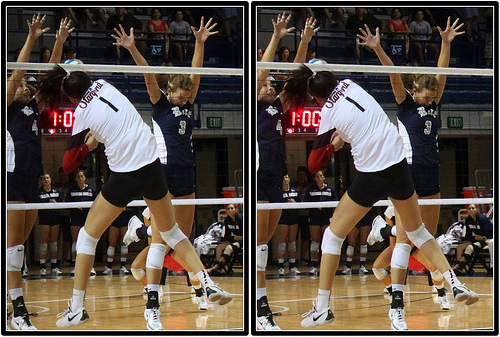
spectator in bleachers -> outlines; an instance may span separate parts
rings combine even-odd
[[[146,31],[146,26],[141,21],[131,14],[128,11],[125,7],[115,7],[116,14],[109,18],[105,29],[112,32],[114,28],[119,29],[120,24],[124,28],[127,33],[129,33],[131,28],[134,28],[134,33],[136,36],[136,38],[143,38],[142,32]],[[137,48],[142,55],[145,55],[146,45],[145,41],[136,41]],[[120,48],[119,46],[116,46],[116,50],[118,59],[119,61],[121,59]]]
[[[350,36],[355,37],[356,34],[359,33],[359,28],[364,28],[365,23],[371,30],[375,31],[377,27],[381,28],[381,24],[379,20],[364,9],[366,8],[357,7],[355,10],[355,15],[350,15],[346,22],[346,36]],[[361,47],[355,41],[351,45],[355,53],[354,55],[358,64],[361,60]],[[375,56],[374,51],[370,48],[362,45],[364,56],[369,56],[367,55]]]
[[[39,59],[40,63],[48,63],[50,59],[52,54],[52,50],[50,48],[46,47],[42,47],[40,50]]]
[[[417,57],[419,65],[425,62],[424,50],[428,53],[432,53],[434,61],[437,62],[439,54],[439,51],[437,45],[432,43],[416,42],[417,41],[430,41],[432,36],[431,35],[433,32],[430,23],[424,20],[424,14],[423,10],[418,10],[415,14],[415,21],[412,21],[410,25],[411,36],[412,42],[412,46]]]
[[[465,34],[469,42],[473,43],[474,39],[472,35],[473,25],[473,24],[478,17],[479,15],[478,8],[474,7],[462,8],[464,7],[457,7],[456,10],[460,17],[463,19],[464,25]]]
[[[232,42],[232,24],[234,20],[238,17],[238,13],[237,8],[233,7],[223,7],[225,8],[220,8],[216,9],[216,12],[221,19],[220,30],[220,35],[226,37],[229,42]]]
[[[151,19],[147,23],[147,28],[150,33],[166,33],[164,34],[151,34],[149,37],[153,39],[161,40],[165,40],[163,53],[164,58],[168,58],[169,48],[169,36],[166,34],[170,32],[170,30],[166,20],[161,19],[163,18],[163,14],[160,8],[153,8],[151,11]]]
[[[315,58],[316,56],[316,50],[313,48],[308,48],[306,56],[306,63]]]
[[[192,31],[191,26],[188,22],[184,20],[184,14],[183,10],[179,10],[175,11],[175,20],[170,23],[171,36],[174,41],[174,53],[175,51],[177,61],[181,64],[184,63],[185,56],[187,55],[188,51],[190,52],[194,51],[194,44],[190,43]]]
[[[290,49],[288,46],[284,45],[278,50],[278,62],[292,62],[291,53]],[[288,75],[275,75],[275,79],[279,81],[284,81],[287,79]],[[279,73],[280,71],[280,70],[275,70],[273,71]],[[279,85],[278,87],[280,88],[283,86]],[[284,72],[285,71],[281,71],[282,72]]]
[[[257,60],[258,62],[262,60],[263,52],[262,48],[258,47],[257,50]]]
[[[67,50],[66,55],[66,60],[62,63],[68,64],[72,63],[79,64],[83,64],[83,62],[77,58],[77,53],[75,49],[70,48],[70,49]]]
[[[391,12],[391,19],[388,20],[387,25],[388,31],[392,33],[403,33],[401,34],[390,34],[388,37],[398,39],[404,39],[406,42],[405,46],[406,48],[406,58],[408,61],[409,45],[409,36],[410,30],[408,25],[406,21],[402,19],[403,11],[399,8],[393,8]]]

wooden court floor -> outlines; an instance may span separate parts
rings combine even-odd
[[[330,304],[335,318],[334,322],[309,329],[302,328],[300,324],[302,319],[301,314],[310,310],[317,295],[319,278],[306,276],[280,278],[276,276],[268,276],[267,285],[268,298],[272,311],[282,315],[274,317],[276,322],[282,330],[391,330],[391,324],[387,314],[390,308],[390,297],[383,294],[383,284],[371,274],[364,276],[354,274],[350,276],[340,275],[335,276]],[[494,283],[492,277],[460,277],[461,281],[468,287],[479,294],[481,300],[470,306],[455,301],[451,292],[446,293],[451,305],[451,310],[442,310],[438,302],[436,293],[432,293],[432,287],[428,286],[427,276],[409,276],[405,290],[405,302],[406,320],[409,330],[448,330],[493,329],[494,323],[494,299],[493,295]],[[268,275],[273,273],[269,270]],[[446,283],[445,287],[450,289]]]
[[[85,301],[85,306],[91,319],[85,323],[66,329],[61,330],[56,327],[57,315],[68,307],[67,303],[72,294],[73,278],[69,276],[40,278],[36,277],[23,281],[23,287],[28,311],[37,315],[31,318],[33,324],[39,330],[55,330],[59,331],[82,330],[147,330],[145,320],[143,315],[146,301],[142,293],[143,287],[130,275],[100,275],[91,277]],[[161,319],[165,330],[243,330],[243,277],[213,277],[214,282],[233,295],[233,300],[224,306],[208,303],[208,310],[199,310],[185,276],[168,276],[163,298],[160,303]],[[9,300],[8,310],[12,312],[12,306]]]

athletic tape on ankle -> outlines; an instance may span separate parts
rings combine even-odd
[[[147,256],[146,263],[146,268],[161,270],[163,266],[163,263],[165,255],[166,247],[164,244],[160,243],[151,243]]]
[[[434,238],[429,232],[426,228],[424,224],[421,224],[419,228],[417,230],[413,231],[406,231],[408,237],[414,245],[420,249],[423,244],[428,241],[434,239]]]
[[[78,254],[95,255],[96,247],[99,240],[98,238],[95,238],[91,236],[85,231],[85,227],[82,227],[79,232],[76,244],[76,253]]]
[[[408,265],[411,248],[412,247],[408,244],[404,243],[396,243],[396,244],[393,251],[391,261],[391,268],[406,269],[407,269]]]
[[[387,275],[388,273],[386,269],[384,268],[372,268],[373,273],[375,277],[379,280],[380,280],[384,279]]]
[[[336,255],[341,255],[341,251],[342,245],[345,239],[346,238],[341,238],[337,236],[331,231],[330,227],[328,227],[325,231],[323,237],[322,245],[321,248],[324,255],[326,253]]]
[[[186,235],[178,228],[178,224],[176,224],[169,230],[164,232],[160,231],[162,238],[167,244],[167,245],[173,249],[179,242],[185,239],[187,239]]]
[[[21,271],[23,266],[24,254],[24,245],[18,245],[7,248],[7,271]]]
[[[267,266],[268,254],[268,248],[267,244],[262,244],[257,247],[257,271],[265,271]]]

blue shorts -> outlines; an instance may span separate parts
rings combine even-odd
[[[39,176],[30,176],[22,175],[11,172],[7,172],[7,201],[23,201],[26,203],[39,203]]]
[[[257,201],[266,201],[270,203],[278,203],[283,202],[283,194],[282,190],[283,184],[283,176],[278,177],[274,176],[270,176],[262,173],[259,170],[257,173]]]
[[[412,164],[410,167],[412,178],[416,193],[420,197],[426,197],[440,193],[440,170],[439,166],[434,167],[422,166],[423,165]]]
[[[168,185],[168,190],[172,196],[177,197],[181,197],[189,195],[195,193],[195,171],[194,166],[188,166],[166,165],[162,164],[162,168]]]

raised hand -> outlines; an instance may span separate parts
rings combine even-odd
[[[60,40],[63,42],[65,42],[70,33],[75,29],[75,27],[71,28],[71,19],[66,18],[62,18],[64,19],[61,19],[60,26],[59,30],[56,31],[56,40]]]
[[[127,35],[122,25],[121,24],[119,25],[120,31],[116,28],[114,28],[114,32],[115,31],[117,35],[111,34],[112,37],[116,39],[116,42],[112,45],[121,46],[129,50],[133,47],[135,46],[135,42],[134,29],[132,26],[130,30],[130,35]]]
[[[288,27],[286,27],[289,22],[291,18],[291,13],[287,18],[285,12],[282,13],[284,14],[278,14],[277,21],[272,20],[272,22],[274,30],[274,35],[280,39],[288,33],[293,31],[294,29],[295,31],[295,27],[286,28]]]
[[[446,29],[445,31],[442,31],[440,27],[438,26],[437,28],[440,34],[443,41],[444,42],[450,42],[456,37],[454,36],[460,35],[465,33],[465,31],[458,32],[458,30],[465,24],[463,23],[457,26],[459,20],[458,17],[450,27],[450,17],[448,17]]]
[[[301,38],[304,42],[308,43],[311,41],[312,37],[320,28],[321,27],[314,28],[315,24],[316,24],[317,20],[312,17],[310,17],[306,20],[305,24],[305,28],[302,30],[301,34]]]
[[[357,34],[356,36],[360,39],[364,41],[365,42],[358,42],[359,45],[362,45],[367,46],[373,49],[374,49],[379,46],[380,46],[380,41],[379,28],[377,27],[375,32],[375,36],[372,34],[368,26],[365,23],[365,30],[361,29],[363,28],[359,28],[359,29],[362,34],[362,35]]]
[[[198,42],[205,42],[208,38],[210,36],[218,33],[218,31],[213,32],[211,31],[217,24],[218,23],[214,23],[211,27],[210,25],[212,21],[211,17],[205,25],[204,22],[204,17],[201,18],[200,28],[201,29],[197,30],[196,27],[191,26],[191,30],[192,30],[195,37]]]
[[[46,18],[46,14],[42,17],[41,18],[40,13],[36,14],[38,15],[33,15],[32,21],[27,20],[27,22],[29,29],[29,37],[35,40],[46,32],[50,30],[50,27],[45,28],[43,29],[41,28]]]

